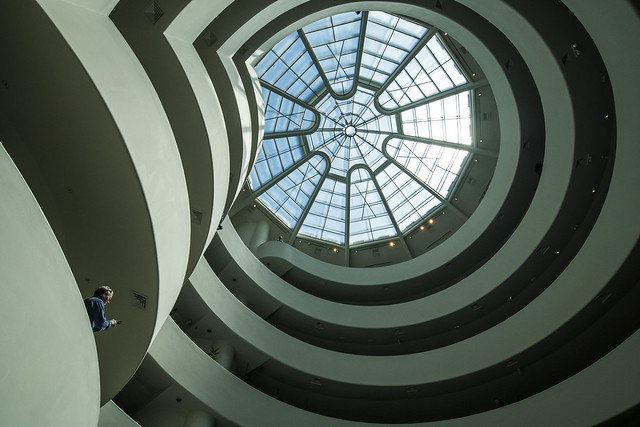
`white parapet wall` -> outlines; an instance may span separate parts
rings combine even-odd
[[[25,181],[2,146],[0,144],[0,192],[2,199],[0,206],[0,271],[2,275],[2,297],[0,303],[0,426],[74,426],[83,427],[97,424],[100,398],[99,370],[95,343],[82,298],[67,262],[55,236]]]

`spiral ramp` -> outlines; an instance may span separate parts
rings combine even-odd
[[[640,181],[637,113],[640,19],[637,2],[621,0],[505,1],[438,0],[401,2],[198,0],[9,0],[0,4],[0,109],[1,267],[0,425],[298,426],[383,425],[634,425],[640,418],[639,258],[636,183]],[[262,143],[263,99],[250,60],[299,27],[325,16],[352,11],[381,10],[430,22],[447,31],[471,52],[489,81],[499,120],[496,131],[499,147],[487,191],[447,240],[406,262],[361,269],[321,261],[294,246],[274,241],[281,232],[268,221],[256,221],[244,184]],[[126,320],[123,325],[91,337],[81,300],[105,282],[116,290],[107,315]],[[219,349],[216,362],[206,353],[213,347]]]

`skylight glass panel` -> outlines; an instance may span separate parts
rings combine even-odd
[[[404,133],[408,135],[468,145],[472,144],[471,129],[471,123],[470,90],[408,110],[401,113],[401,122]]]
[[[373,11],[369,12],[361,63],[359,78],[363,83],[379,86],[383,84],[428,30],[427,28],[386,13]]]
[[[345,244],[346,200],[346,184],[331,178],[326,178],[308,213],[300,229],[299,234],[327,241],[338,244]]]
[[[320,94],[324,86],[319,73],[298,34],[293,33],[274,46],[255,67],[257,74],[260,79],[305,102],[309,102]]]
[[[445,198],[448,196],[451,186],[457,177],[468,154],[468,151],[434,145],[422,142],[393,138],[386,146],[387,153],[409,172]]]
[[[323,19],[303,28],[304,33],[332,89],[336,94],[341,95],[349,93],[353,88],[361,23],[361,15],[353,12],[348,12]]]
[[[320,156],[315,156],[277,182],[264,193],[258,197],[258,200],[271,210],[282,222],[290,228],[294,228],[311,197],[326,167],[326,160]]]
[[[392,214],[402,232],[424,217],[435,208],[440,205],[440,201],[432,194],[409,175],[394,164],[390,164],[376,175],[376,179],[388,204],[392,210]]]
[[[265,138],[269,138],[271,134],[278,134],[290,132],[304,132],[313,128],[316,119],[314,113],[300,104],[289,99],[276,92],[263,87],[262,92],[265,105],[265,123],[264,128]]]
[[[304,156],[303,144],[299,136],[290,137],[270,139],[265,139],[257,156],[255,165],[250,174],[249,182],[250,188],[254,191],[267,183],[290,167]]]
[[[439,38],[435,36],[426,44],[388,86],[379,97],[379,101],[383,108],[390,111],[400,107],[419,102],[431,96],[468,82],[447,51]]]
[[[353,171],[350,176],[349,235],[349,243],[353,245],[358,243],[375,240],[396,235],[397,233],[395,228],[372,178],[367,170],[359,168]]]

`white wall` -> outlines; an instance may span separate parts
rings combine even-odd
[[[100,391],[98,363],[95,343],[81,295],[61,249],[41,210],[22,177],[0,144],[0,192],[2,199],[0,206],[0,269],[2,285],[2,295],[0,302],[0,424],[7,426],[73,426],[84,427],[96,424],[98,418]]]

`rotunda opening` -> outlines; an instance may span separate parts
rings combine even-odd
[[[289,241],[305,241],[340,249],[339,254],[380,243],[405,253],[411,258],[434,246],[425,239],[417,240],[422,247],[412,251],[410,244],[415,234],[445,222],[436,220],[449,210],[451,227],[459,227],[468,214],[457,207],[459,195],[471,168],[483,167],[477,163],[479,136],[475,117],[478,68],[461,59],[459,46],[447,34],[432,26],[406,17],[378,11],[341,13],[313,22],[285,37],[254,63],[261,84],[265,108],[264,140],[248,180],[252,203],[290,231]],[[449,237],[446,233],[435,240],[442,241]],[[406,244],[395,245],[402,239]]]

